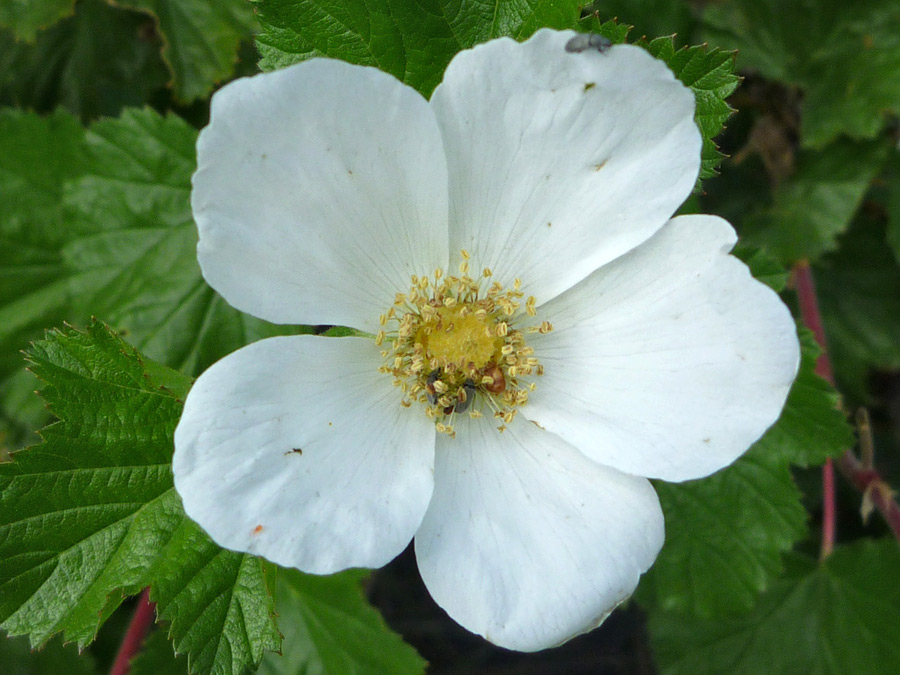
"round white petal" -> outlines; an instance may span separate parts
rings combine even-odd
[[[530,418],[569,441],[594,460],[633,474],[675,481],[703,477],[733,462],[777,420],[799,365],[799,348],[793,318],[776,293],[751,276],[746,266],[728,253],[737,238],[728,222],[714,216],[684,216],[673,219],[647,243],[594,273],[582,283],[539,309],[539,318],[553,323],[554,331],[530,340],[546,371],[523,412]]]
[[[699,171],[701,138],[693,119],[694,94],[675,79],[666,65],[636,46],[614,46],[604,53],[593,50],[568,54],[564,46],[575,33],[541,30],[525,43],[497,39],[456,55],[431,100],[443,134],[450,175],[450,255],[466,248],[479,267],[488,266],[504,284],[520,276],[527,291],[543,303],[604,264],[629,250],[657,231],[690,193]]]
[[[501,646],[522,651],[534,651],[554,646],[596,626],[635,589],[640,575],[652,564],[664,540],[663,518],[656,494],[648,481],[595,464],[556,436],[518,419],[502,434],[487,420],[466,421],[458,425],[458,438],[437,437],[435,493],[414,543],[422,578],[436,602],[459,624]]]
[[[447,172],[440,134],[428,104],[417,92],[379,70],[319,58],[282,70],[237,80],[213,96],[210,125],[202,131],[198,143],[198,169],[193,178],[192,206],[200,233],[199,258],[205,279],[234,307],[275,323],[331,323],[372,330],[397,293],[407,291],[411,274],[427,274],[447,261]]]
[[[174,478],[186,512],[222,547],[258,554],[278,564],[314,573],[332,573],[348,567],[381,567],[408,545],[425,512],[433,487],[434,428],[425,416],[401,407],[390,377],[377,372],[381,358],[373,342],[362,338],[275,337],[252,344],[222,359],[200,376],[189,394],[175,435]]]

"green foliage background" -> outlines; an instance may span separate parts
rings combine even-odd
[[[812,264],[844,411],[866,404],[874,417],[878,468],[891,484],[900,485],[900,56],[900,4],[894,0],[718,0],[598,0],[591,5],[569,0],[13,0],[0,5],[0,454],[0,626],[12,637],[0,643],[0,673],[95,673],[107,668],[128,616],[118,606],[149,585],[160,624],[133,665],[133,673],[413,674],[423,672],[426,662],[366,603],[362,571],[318,579],[218,548],[184,514],[171,482],[172,433],[192,378],[218,358],[264,336],[317,330],[270,325],[233,310],[204,283],[195,256],[196,233],[188,203],[197,129],[205,123],[211,91],[234,77],[323,56],[379,67],[429,96],[455,52],[500,35],[523,39],[542,26],[600,32],[616,42],[634,42],[665,61],[694,92],[704,144],[701,180],[684,210],[723,214],[739,229],[742,255],[756,276],[795,302],[786,271],[799,262]],[[819,466],[855,444],[836,391],[813,373],[818,350],[812,335],[801,329],[803,363],[782,418],[742,459],[706,480],[657,485],[667,522],[667,544],[635,595],[645,613],[656,666],[661,673],[900,673],[900,548],[875,515],[864,526],[856,512],[861,495],[843,491],[839,543],[833,555],[819,561]],[[436,670],[454,660],[437,652]]]

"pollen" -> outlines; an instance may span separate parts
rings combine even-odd
[[[412,275],[408,292],[396,294],[393,305],[378,320],[383,329],[377,333],[376,343],[384,348],[381,372],[391,375],[402,393],[401,406],[408,407],[419,404],[439,432],[454,436],[454,415],[466,413],[472,419],[493,418],[501,429],[510,423],[536,386],[532,379],[543,374],[543,367],[525,340],[525,334],[553,330],[549,322],[535,323],[537,301],[532,295],[523,301],[522,281],[516,278],[511,289],[494,280],[488,267],[474,277],[469,276],[470,256],[463,250],[457,275],[449,275],[437,268],[431,276]]]

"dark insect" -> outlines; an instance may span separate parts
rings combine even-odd
[[[459,390],[457,399],[458,401],[452,409],[457,413],[462,413],[468,410],[473,402],[476,394],[475,383],[470,379],[466,379],[463,385]]]
[[[569,40],[565,46],[565,51],[571,53],[580,53],[592,49],[602,53],[606,52],[612,45],[611,40],[599,34],[591,33],[585,33],[577,35]]]
[[[302,455],[302,448],[293,448],[283,454],[287,455],[294,454]]]
[[[437,368],[429,373],[425,386],[427,399],[430,405],[436,404],[438,398],[438,394],[434,387],[434,384],[441,375],[441,369]]]

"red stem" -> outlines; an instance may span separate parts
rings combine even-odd
[[[130,669],[130,662],[139,651],[146,636],[153,622],[155,613],[155,604],[149,601],[149,586],[143,592],[115,659],[109,675],[127,675]]]
[[[843,473],[883,516],[895,537],[900,541],[900,507],[894,498],[894,492],[888,484],[883,481],[877,471],[873,469],[866,469],[863,465],[851,452],[847,451],[838,459],[837,465]]]
[[[794,266],[794,282],[798,297],[802,318],[813,333],[821,349],[815,368],[815,373],[833,385],[835,384],[832,368],[826,350],[826,344],[823,326],[816,296],[814,282],[809,264],[804,260]],[[831,458],[827,458],[823,470],[823,510],[822,539],[820,558],[825,559],[833,552],[836,535],[836,505],[833,462]]]
[[[837,461],[837,466],[845,477],[863,494],[864,506],[869,503],[881,513],[896,538],[900,541],[900,508],[894,498],[894,492],[873,468],[866,467],[848,448]],[[796,264],[793,270],[793,277],[803,320],[813,332],[822,351],[817,361],[815,372],[834,386],[833,371],[827,354],[824,332],[812,275],[808,262],[802,261]],[[823,524],[822,559],[832,552],[835,536],[834,470],[830,457],[823,468],[824,507]]]
[[[822,470],[823,474],[823,509],[822,540],[820,554],[820,559],[824,560],[833,552],[836,535],[836,505],[834,475],[834,466],[831,457],[827,458]]]

